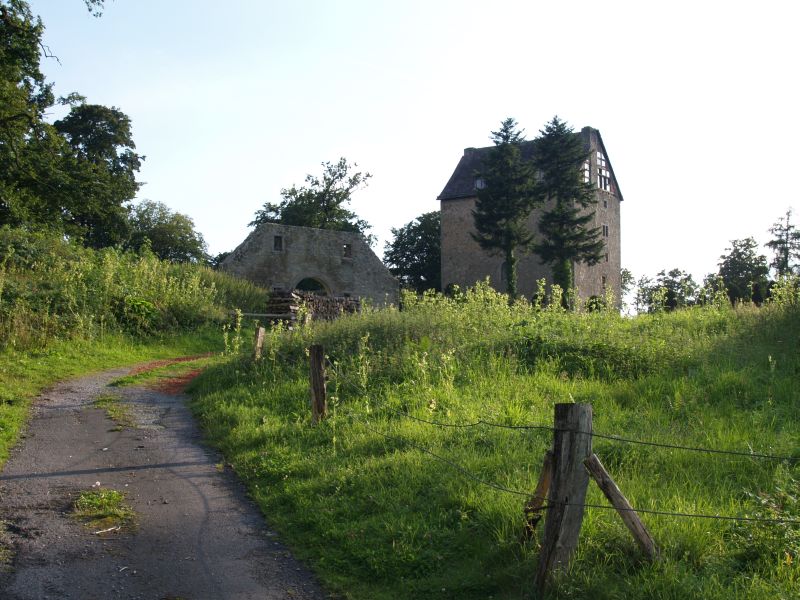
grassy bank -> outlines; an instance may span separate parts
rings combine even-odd
[[[429,296],[406,304],[403,311],[379,311],[293,332],[271,332],[263,359],[256,365],[246,356],[212,368],[193,384],[194,406],[213,442],[224,451],[271,522],[314,567],[328,586],[348,598],[530,598],[538,548],[536,540],[522,541],[524,496],[498,490],[479,482],[491,482],[524,494],[533,490],[551,432],[485,426],[441,427],[407,417],[461,426],[481,420],[504,425],[551,424],[555,402],[592,402],[597,432],[650,441],[800,457],[797,375],[800,371],[800,315],[794,306],[730,309],[712,307],[626,319],[607,313],[569,315],[508,304],[491,290],[480,288],[453,300]],[[800,580],[800,529],[791,525],[644,515],[644,519],[663,553],[657,564],[644,563],[623,525],[612,511],[588,509],[573,570],[554,587],[553,598],[795,598]],[[798,462],[715,455],[627,444],[596,438],[593,447],[635,507],[675,512],[790,519],[800,519]],[[310,425],[305,347],[322,342],[331,361],[331,417],[315,428]],[[607,504],[597,489],[590,489],[588,503]],[[455,463],[471,477],[430,453]]]
[[[59,340],[101,338],[110,332],[141,336],[177,332],[214,322],[223,323],[232,307],[252,312],[264,312],[268,292],[250,283],[196,264],[175,264],[160,260],[150,253],[137,254],[110,248],[97,251],[81,247],[53,234],[37,233],[3,227],[0,231],[0,349],[39,350]]]

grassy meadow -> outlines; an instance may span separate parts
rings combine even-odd
[[[657,442],[800,457],[800,385],[800,309],[791,293],[764,308],[713,306],[627,318],[608,312],[570,314],[520,303],[513,305],[484,285],[451,298],[434,295],[404,297],[403,310],[373,311],[291,331],[270,330],[261,361],[253,362],[247,342],[240,354],[210,368],[190,386],[194,407],[212,443],[221,448],[267,516],[296,553],[308,561],[331,591],[352,599],[535,598],[532,586],[542,525],[532,540],[523,540],[523,504],[536,485],[543,455],[551,443],[551,431],[506,429],[488,426],[441,427],[407,417],[463,426],[481,420],[503,425],[552,424],[554,403],[587,401],[593,405],[595,432]],[[588,508],[573,568],[548,592],[552,598],[765,598],[797,598],[800,594],[800,525],[642,515],[662,553],[654,565],[644,561],[615,512]],[[800,519],[800,467],[797,460],[769,460],[642,446],[595,438],[594,449],[635,508],[756,518]],[[329,418],[316,427],[310,421],[307,349],[311,343],[322,343],[329,358]],[[592,483],[587,503],[608,504]],[[518,493],[500,491],[484,484],[494,483]]]

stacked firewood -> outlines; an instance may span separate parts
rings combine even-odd
[[[305,306],[307,312],[312,320],[333,320],[344,314],[356,313],[360,311],[361,305],[360,299],[350,297],[328,296],[317,295],[312,293],[300,292],[296,292],[302,300]]]
[[[297,322],[301,318],[305,320],[332,320],[344,314],[357,313],[361,308],[360,298],[323,296],[308,292],[292,291],[293,292],[273,291],[270,296],[267,309],[267,315],[270,319],[287,321],[291,324]]]
[[[297,320],[297,315],[303,303],[302,299],[296,292],[290,292],[274,291],[270,294],[267,306],[267,316],[273,319],[282,320],[293,322]]]

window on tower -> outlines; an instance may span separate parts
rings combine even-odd
[[[597,168],[598,170],[597,185],[599,189],[610,192],[611,190],[611,178],[607,160],[603,153],[599,151],[597,153]]]

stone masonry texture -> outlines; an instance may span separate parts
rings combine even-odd
[[[319,283],[329,295],[368,298],[376,305],[396,304],[399,296],[399,285],[361,235],[354,233],[266,223],[258,226],[219,266],[222,270],[252,281],[271,290],[293,290],[303,280],[312,279]]]

